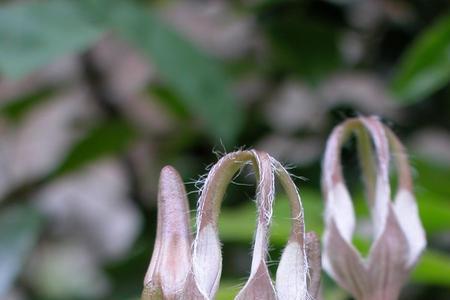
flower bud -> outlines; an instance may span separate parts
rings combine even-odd
[[[193,274],[199,289],[206,299],[213,299],[218,287],[220,279],[222,264],[221,252],[217,226],[220,207],[226,189],[235,174],[246,164],[251,163],[254,168],[258,182],[257,191],[258,220],[254,245],[251,272],[248,282],[235,299],[250,299],[254,297],[268,299],[275,299],[275,290],[271,281],[266,262],[268,231],[272,214],[272,204],[274,196],[274,178],[270,156],[265,153],[254,151],[237,151],[224,156],[214,165],[208,175],[200,197],[197,218],[197,234],[194,242],[193,261]]]
[[[188,206],[184,187],[179,176],[173,168],[169,167],[164,168],[161,173],[158,200],[158,221],[156,241],[152,258],[144,283],[145,287],[142,299],[147,300],[151,299],[156,300],[162,299],[207,300],[214,299],[220,280],[222,264],[221,248],[218,233],[218,219],[220,208],[227,186],[238,171],[246,164],[252,164],[257,182],[256,203],[258,212],[250,275],[245,285],[235,298],[239,300],[256,299],[274,300],[279,299],[288,300],[309,299],[318,293],[320,278],[320,247],[316,236],[311,233],[305,236],[304,227],[303,210],[298,192],[287,171],[274,159],[265,152],[253,151],[237,151],[224,156],[213,166],[207,177],[201,192],[197,213],[197,230],[191,257]],[[276,288],[273,283],[266,262],[269,240],[269,233],[275,189],[275,173],[286,192],[291,205],[292,230],[277,271]]]
[[[256,199],[258,210],[256,233],[253,246],[252,262],[250,275],[245,285],[235,298],[238,300],[257,299],[273,300],[280,299],[286,300],[309,299],[312,294],[317,294],[320,278],[320,251],[317,238],[311,235],[305,240],[303,210],[298,192],[288,173],[280,163],[265,153],[256,151],[238,151],[224,156],[211,170],[206,180],[199,203],[197,222],[197,235],[194,242],[193,261],[193,275],[198,286],[196,290],[201,291],[204,299],[212,299],[215,294],[220,277],[221,267],[221,255],[218,237],[217,220],[221,202],[226,188],[234,175],[244,164],[251,162],[253,166],[258,181]],[[268,270],[266,259],[268,250],[269,230],[271,220],[275,189],[275,173],[286,192],[291,205],[292,228],[289,240],[283,254],[278,268],[275,289]],[[313,271],[308,263],[309,256],[313,261]],[[310,244],[311,252],[306,250],[306,244]],[[313,276],[309,277],[310,270]]]
[[[318,293],[320,282],[321,265],[320,258],[320,245],[317,237],[312,231],[305,235],[304,214],[300,196],[296,187],[285,168],[278,162],[273,159],[273,164],[280,182],[287,195],[290,204],[292,224],[290,236],[279,263],[276,276],[276,287],[278,299],[286,299],[290,300],[303,299],[314,299]]]
[[[183,291],[191,265],[191,237],[189,225],[189,209],[186,194],[183,183],[178,173],[174,168],[168,166],[162,169],[159,182],[157,231],[154,248],[150,264],[144,280],[144,291],[142,297],[143,300],[175,299],[182,299],[183,295]]]
[[[327,143],[323,165],[323,191],[326,203],[323,263],[325,269],[339,284],[350,292],[356,299],[369,300],[382,299],[386,300],[397,299],[404,283],[426,244],[424,231],[419,218],[417,206],[413,194],[409,165],[403,147],[394,134],[375,117],[361,117],[348,120],[334,129]],[[355,222],[355,214],[351,198],[344,181],[342,173],[340,148],[353,132],[358,140],[358,151],[367,194],[367,198],[373,226],[374,239],[368,257],[364,260],[352,244]],[[399,179],[399,187],[393,202],[391,200],[389,178],[390,149],[394,153]]]

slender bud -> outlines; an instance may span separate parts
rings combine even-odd
[[[169,166],[167,166],[162,169],[159,182],[158,207],[157,233],[153,252],[150,264],[144,280],[144,288],[142,300],[177,299],[182,299],[187,277],[191,267],[191,237],[189,225],[189,209],[186,194],[182,180],[176,170]]]
[[[315,270],[310,270],[310,265],[308,259],[308,255],[306,247],[306,241],[303,209],[300,196],[295,185],[287,172],[279,162],[273,160],[273,164],[275,168],[280,182],[285,191],[290,204],[292,224],[290,236],[279,263],[276,276],[276,287],[278,299],[286,299],[290,300],[303,299],[311,299],[311,293],[309,289],[308,282],[309,274],[312,273],[316,274],[320,281],[320,262],[314,265]],[[316,250],[320,253],[319,249]]]
[[[235,299],[237,300],[254,299],[262,299],[273,300],[277,299],[275,289],[273,285],[267,265],[266,259],[268,248],[269,229],[272,215],[272,206],[274,199],[275,188],[274,186],[275,180],[272,165],[272,158],[266,153],[253,151],[253,155],[256,162],[256,167],[258,182],[256,202],[258,207],[258,216],[256,234],[254,242],[253,251],[252,264],[249,278],[244,286]]]
[[[218,217],[225,190],[235,174],[246,164],[251,163],[255,171],[258,183],[257,188],[257,196],[258,216],[251,271],[250,277],[243,289],[235,299],[248,299],[254,297],[262,297],[266,299],[275,299],[275,290],[271,281],[266,262],[266,257],[268,244],[268,232],[272,211],[272,204],[274,196],[274,180],[270,156],[265,153],[254,151],[237,151],[224,156],[214,165],[208,175],[200,197],[197,219],[197,234],[194,242],[193,261],[193,272],[197,288],[206,299],[213,299],[218,287],[220,279],[222,264],[221,250],[218,235]]]
[[[325,269],[339,284],[350,292],[356,299],[367,300],[390,300],[397,299],[402,288],[426,244],[424,231],[419,218],[417,206],[412,189],[412,182],[408,162],[403,147],[395,135],[375,117],[361,117],[348,120],[334,129],[328,141],[323,164],[323,191],[326,203],[323,263]],[[340,148],[353,132],[358,140],[358,149],[367,195],[368,204],[372,219],[374,238],[368,257],[364,260],[352,244],[355,222],[355,216],[353,204],[343,178],[340,157]],[[399,187],[393,202],[391,200],[389,178],[389,170],[390,150],[394,153],[399,179]]]
[[[258,299],[273,300],[280,299],[287,300],[308,299],[317,294],[320,280],[320,249],[318,241],[314,234],[309,234],[305,244],[303,209],[298,191],[288,173],[281,164],[266,153],[255,151],[238,151],[224,156],[211,170],[207,178],[200,198],[197,222],[197,235],[194,242],[193,267],[194,280],[198,285],[196,290],[201,291],[204,299],[213,299],[221,273],[221,261],[220,246],[218,238],[217,221],[221,203],[225,190],[235,173],[246,163],[252,163],[258,183],[256,197],[256,202],[258,209],[257,226],[253,249],[252,263],[250,275],[245,285],[235,298],[237,300]],[[292,228],[289,240],[283,254],[277,272],[276,289],[273,285],[266,261],[271,220],[275,189],[275,173],[287,194],[291,208]],[[310,257],[313,262],[310,266],[308,263]],[[306,249],[310,245],[310,252]]]

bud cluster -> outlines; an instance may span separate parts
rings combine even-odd
[[[304,215],[298,190],[284,167],[267,153],[253,150],[233,152],[224,156],[211,168],[201,192],[198,204],[196,220],[196,233],[193,240],[190,228],[189,207],[183,183],[177,171],[169,166],[162,169],[159,184],[157,233],[152,257],[144,282],[143,300],[169,299],[174,300],[205,300],[214,299],[220,283],[222,267],[222,256],[218,230],[218,218],[225,191],[235,175],[246,165],[250,164],[253,168],[257,182],[256,203],[258,213],[253,248],[251,269],[249,277],[235,299],[292,300],[319,299],[321,264],[335,281],[359,300],[390,300],[397,299],[401,289],[426,244],[424,231],[418,215],[418,210],[412,191],[412,181],[407,157],[402,145],[392,131],[374,117],[361,117],[348,120],[337,126],[329,137],[324,156],[322,176],[323,193],[325,200],[325,227],[322,259],[319,240],[313,231],[305,234]],[[358,150],[374,232],[374,240],[368,257],[364,259],[352,244],[352,239],[355,228],[355,217],[353,204],[342,174],[341,147],[353,133],[357,139]],[[275,178],[279,181],[290,203],[292,224],[290,235],[280,260],[274,284],[267,266],[267,256],[273,203],[275,198]],[[394,155],[398,178],[398,190],[392,202],[390,198],[389,165],[391,151]]]
[[[196,234],[191,246],[191,237],[189,221],[189,209],[183,183],[176,170],[171,167],[165,167],[161,172],[159,185],[157,234],[151,262],[144,281],[143,300],[170,299],[200,300],[213,299],[219,286],[222,267],[222,258],[218,230],[218,220],[221,204],[227,187],[237,172],[245,165],[251,164],[255,172],[257,181],[256,202],[258,213],[256,231],[254,242],[250,275],[245,285],[235,299],[312,299],[318,294],[320,277],[320,248],[318,239],[314,233],[305,234],[304,228],[303,211],[299,194],[288,173],[281,164],[266,153],[252,150],[234,152],[224,156],[212,167],[203,186],[198,204]],[[277,176],[290,201],[292,224],[292,230],[277,271],[275,285],[272,281],[266,262],[269,240],[269,234],[275,190],[275,180]]]

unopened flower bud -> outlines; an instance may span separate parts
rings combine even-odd
[[[412,182],[407,158],[402,145],[394,134],[375,117],[362,117],[348,120],[334,129],[328,141],[323,164],[323,191],[326,203],[323,263],[325,269],[339,284],[350,292],[358,300],[390,300],[397,299],[402,288],[426,244],[424,231],[419,218],[417,206],[412,189]],[[364,259],[352,244],[355,222],[355,216],[353,204],[343,178],[340,158],[342,145],[353,132],[357,136],[360,159],[373,226],[374,238],[368,257]],[[399,179],[399,187],[393,202],[391,200],[389,178],[389,169],[390,151],[394,153]]]
[[[258,216],[251,271],[248,281],[236,299],[249,299],[261,297],[265,299],[275,299],[275,290],[271,281],[266,262],[266,258],[268,243],[268,233],[272,212],[272,204],[274,197],[274,177],[270,155],[256,151],[238,151],[223,156],[213,167],[207,177],[199,202],[197,221],[197,234],[194,242],[193,261],[193,273],[199,289],[207,299],[213,299],[218,287],[220,279],[222,263],[220,244],[218,236],[218,217],[225,190],[238,170],[248,163],[252,163],[258,181],[256,202],[258,207]]]
[[[274,160],[273,163],[279,180],[287,195],[290,204],[292,224],[290,236],[281,258],[277,271],[276,278],[276,287],[278,299],[284,299],[293,300],[314,299],[318,292],[320,281],[321,266],[320,257],[320,247],[318,239],[314,233],[310,232],[305,235],[304,216],[300,196],[295,185],[287,172],[280,163]]]
[[[150,265],[144,280],[144,291],[142,297],[143,300],[175,299],[182,299],[186,280],[191,267],[191,237],[189,225],[189,209],[185,189],[182,181],[178,173],[174,168],[168,166],[162,169],[159,182],[157,231],[155,243]]]
[[[256,299],[273,300],[280,299],[287,300],[308,299],[317,294],[320,280],[320,253],[318,241],[314,234],[305,235],[304,228],[303,210],[298,192],[287,171],[274,159],[265,152],[253,151],[238,151],[225,155],[213,166],[207,177],[200,196],[197,214],[197,231],[191,256],[188,207],[184,186],[175,170],[169,167],[164,168],[161,173],[158,200],[158,224],[156,240],[153,255],[145,280],[145,287],[142,300],[158,300],[162,299],[173,300],[209,300],[214,299],[220,280],[222,264],[221,249],[218,232],[218,218],[222,201],[227,187],[237,172],[246,164],[252,164],[257,182],[256,204],[258,209],[257,222],[250,275],[245,285],[235,298],[239,300]],[[266,262],[269,240],[269,233],[275,189],[275,173],[286,192],[291,205],[292,230],[278,268],[275,289]]]
[[[206,180],[199,203],[197,222],[197,235],[194,242],[193,267],[194,280],[198,285],[197,289],[203,295],[203,299],[213,299],[220,278],[221,266],[221,255],[218,237],[217,220],[221,203],[227,186],[236,172],[244,165],[250,162],[254,168],[258,184],[257,186],[256,201],[258,212],[256,232],[253,248],[252,263],[249,277],[246,283],[235,299],[239,300],[256,299],[273,300],[280,299],[286,300],[311,299],[312,293],[317,294],[320,277],[320,251],[317,238],[311,243],[311,254],[306,249],[310,239],[305,241],[303,210],[298,192],[288,173],[281,164],[264,152],[254,151],[238,151],[224,156],[211,170]],[[289,198],[291,208],[292,228],[290,237],[281,259],[276,278],[276,289],[273,283],[268,269],[266,259],[268,250],[269,230],[271,220],[275,189],[275,173]],[[311,271],[308,262],[309,256],[316,260],[313,265],[315,271]],[[309,277],[310,270],[314,276]],[[314,291],[310,292],[310,286]]]

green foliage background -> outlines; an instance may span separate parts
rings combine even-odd
[[[137,145],[143,143],[153,149],[154,163],[152,173],[156,173],[164,164],[174,164],[187,182],[205,172],[205,166],[217,160],[211,149],[236,149],[242,146],[253,147],[265,136],[280,135],[266,121],[262,107],[286,79],[300,81],[312,91],[317,91],[323,82],[342,71],[367,72],[378,78],[399,114],[380,115],[405,139],[424,128],[438,128],[450,133],[450,10],[446,1],[383,1],[385,17],[370,29],[358,28],[349,20],[357,1],[233,1],[228,4],[236,14],[251,18],[264,44],[263,53],[250,53],[237,58],[225,58],[211,54],[164,19],[160,8],[178,1],[131,1],[49,0],[45,1],[8,1],[0,7],[0,97],[2,92],[2,82],[20,82],[31,78],[59,59],[70,56],[79,58],[87,84],[103,112],[100,118],[94,117],[86,125],[88,129],[66,152],[56,167],[39,177],[11,189],[0,201],[0,299],[12,289],[20,290],[25,299],[53,299],[30,283],[25,273],[31,257],[44,241],[53,238],[48,234],[51,221],[33,204],[38,191],[60,179],[83,170],[104,158],[115,158],[128,166],[129,155]],[[448,299],[450,295],[450,203],[450,166],[412,152],[411,161],[415,171],[417,195],[421,215],[429,240],[429,245],[405,290],[403,299]],[[171,117],[176,129],[160,135],[138,125],[113,101],[92,56],[92,50],[104,37],[114,35],[140,53],[156,70],[160,80],[148,84],[144,92],[165,109]],[[151,252],[155,228],[155,190],[146,189],[145,176],[132,172],[130,198],[144,218],[142,229],[127,254],[101,266],[109,284],[108,291],[97,299],[137,299]],[[218,299],[232,299],[250,267],[249,253],[253,236],[255,211],[250,199],[253,192],[251,187],[240,187],[245,193],[232,186],[220,220],[221,237],[224,244],[224,272]],[[0,123],[15,127],[21,126],[33,111],[52,101],[67,87],[49,84],[4,100],[0,105]],[[323,205],[320,190],[320,156],[293,169],[291,173],[307,177],[307,181],[298,180],[305,209],[307,229],[322,233]],[[359,105],[345,104],[327,108],[322,118],[325,125],[318,130],[299,129],[290,136],[298,140],[314,137],[323,142],[333,126],[346,117],[360,113],[373,114],[369,106]],[[289,207],[281,194],[275,204],[271,257],[277,261],[289,232]],[[261,98],[248,103],[236,91],[236,85],[249,74],[262,78],[267,92],[259,94]],[[345,32],[356,32],[366,39],[358,62],[349,62],[343,55],[341,42]],[[358,168],[348,168],[349,181],[355,188],[357,211],[361,218],[368,218],[358,183]],[[325,275],[324,287],[326,299],[350,299]],[[358,235],[355,242],[361,250],[367,251],[370,239]],[[67,293],[64,299],[89,299],[73,291]],[[196,193],[190,193],[191,207],[195,207]],[[187,185],[188,192],[195,191],[195,186]],[[349,148],[347,162],[353,162]]]

